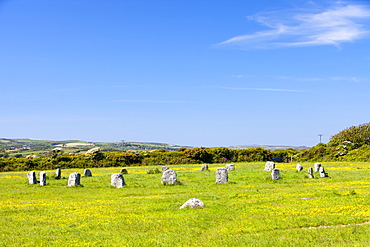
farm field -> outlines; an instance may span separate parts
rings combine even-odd
[[[297,172],[295,168],[297,163],[276,164],[276,168],[280,169],[281,180],[271,181],[270,172],[263,171],[265,163],[235,163],[236,171],[229,171],[229,184],[215,184],[215,170],[225,164],[211,164],[209,172],[200,172],[201,165],[176,165],[169,167],[176,171],[181,184],[166,187],[160,183],[161,174],[147,174],[147,171],[156,167],[126,167],[129,173],[124,175],[127,186],[120,189],[110,187],[110,174],[119,173],[120,168],[91,168],[93,177],[81,177],[82,187],[66,187],[68,174],[78,171],[83,175],[83,169],[62,170],[63,179],[57,180],[51,178],[55,171],[47,171],[47,186],[29,185],[27,179],[26,172],[0,172],[0,246],[370,246],[370,163],[322,163],[330,177],[321,179],[317,172],[314,179],[308,179],[307,168],[313,167],[313,163],[301,163],[304,167],[303,171]],[[179,209],[181,205],[191,198],[199,198],[207,206],[203,209]],[[40,171],[36,171],[37,177]]]

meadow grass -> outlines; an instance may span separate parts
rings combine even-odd
[[[119,173],[119,168],[92,168],[93,177],[82,177],[81,181],[82,187],[66,187],[68,174],[78,171],[83,175],[83,169],[62,170],[63,179],[57,180],[51,178],[55,171],[47,171],[48,177],[47,186],[29,185],[26,176],[27,172],[0,172],[0,246],[193,246],[365,246],[369,246],[370,220],[370,163],[322,163],[329,174],[329,178],[320,178],[316,172],[314,180],[307,177],[307,170],[314,163],[302,163],[304,170],[300,172],[295,171],[296,163],[276,165],[281,172],[281,180],[271,181],[270,172],[263,171],[264,163],[235,163],[236,171],[229,171],[229,184],[215,184],[215,170],[224,164],[210,164],[210,171],[201,172],[201,165],[183,165],[171,166],[177,173],[181,185],[165,186],[160,183],[161,174],[146,174],[147,171],[157,167],[127,167],[128,173],[124,175],[126,186],[120,189],[113,188],[110,184],[110,174]],[[194,197],[202,200],[207,206],[203,209],[178,209],[181,205],[189,199]]]

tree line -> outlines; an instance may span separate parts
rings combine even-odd
[[[124,152],[98,152],[91,154],[64,154],[52,153],[48,156],[28,158],[18,158],[12,157],[0,159],[0,171],[13,171],[46,170],[61,168],[82,168],[105,167],[145,166],[158,166],[180,164],[220,163],[243,162],[252,162],[267,161],[279,156],[287,157],[299,152],[293,149],[287,150],[279,150],[271,151],[261,148],[235,149],[231,149],[224,147],[213,148],[197,147],[191,149],[181,148],[176,151],[169,151],[164,149],[151,151],[146,151],[138,153]]]
[[[308,149],[299,151],[292,149],[288,149],[284,150],[280,149],[272,151],[261,148],[233,149],[222,147],[212,148],[198,147],[189,149],[185,148],[181,148],[175,151],[169,151],[165,149],[139,152],[140,153],[124,152],[97,152],[86,154],[66,154],[55,152],[51,152],[48,156],[28,158],[18,158],[14,157],[0,158],[0,171],[13,171],[46,170],[60,168],[82,168],[105,167],[146,166],[158,166],[180,164],[221,163],[244,162],[256,162],[269,161],[288,162],[293,160],[297,162],[310,161],[316,162],[325,161],[346,161],[351,162],[355,161],[364,162],[370,161],[370,123],[360,125],[347,128],[332,136],[327,144],[320,143],[313,147]]]

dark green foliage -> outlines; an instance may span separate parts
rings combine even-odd
[[[147,174],[158,174],[162,172],[157,168],[153,168],[155,169],[151,169],[147,171]]]
[[[233,161],[240,162],[248,162],[263,161],[267,161],[271,159],[271,153],[269,150],[258,147],[258,148],[239,149],[235,150],[236,152],[236,156],[234,159],[236,158],[237,159]]]
[[[300,152],[294,149],[288,148],[290,149],[277,149],[271,152],[270,155],[272,161],[279,162],[285,162],[287,163],[292,161],[295,157],[297,153],[299,153]]]
[[[211,163],[213,162],[213,158],[212,153],[211,153],[209,148],[199,147],[195,147],[197,148],[189,149],[188,149],[183,152],[186,157],[196,161],[200,163]]]
[[[82,168],[105,167],[145,166],[157,166],[183,164],[216,163],[229,162],[235,162],[248,161],[246,162],[266,161],[271,158],[271,152],[262,148],[238,149],[229,149],[224,147],[218,148],[211,148],[197,147],[199,148],[188,149],[180,151],[173,151],[161,150],[147,151],[136,154],[128,152],[98,152],[91,155],[77,154],[61,154],[31,158],[16,158],[12,157],[4,159],[0,159],[0,171],[43,170],[50,170],[58,168],[64,169],[69,168]]]
[[[216,148],[213,148],[209,149],[209,152],[212,156],[212,162],[215,163],[226,163],[232,161],[234,161],[234,157],[237,155],[235,150],[224,147],[220,147]],[[206,161],[205,163],[207,163]]]
[[[367,124],[363,124],[356,126],[352,126],[343,130],[331,137],[329,142],[328,145],[331,146],[346,145],[351,146],[352,149],[358,148],[364,145],[370,145],[370,123],[365,123]]]
[[[349,151],[342,159],[342,160],[346,161],[367,162],[370,160],[370,146],[368,145],[364,145],[360,147],[360,148]]]
[[[310,149],[304,150],[298,153],[297,157],[299,161],[366,161],[370,161],[370,123],[360,125],[347,128],[332,136],[328,144],[320,143]]]

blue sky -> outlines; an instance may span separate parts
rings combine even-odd
[[[75,139],[89,141],[142,141],[206,147],[257,144],[274,145],[316,145],[319,140],[318,134],[323,134],[323,142],[344,128],[369,122],[370,66],[370,3],[366,1],[318,1],[288,0],[234,1],[218,0],[123,0],[65,0],[61,1],[39,0],[0,0],[0,99],[1,103],[0,138],[30,138],[54,140]]]

